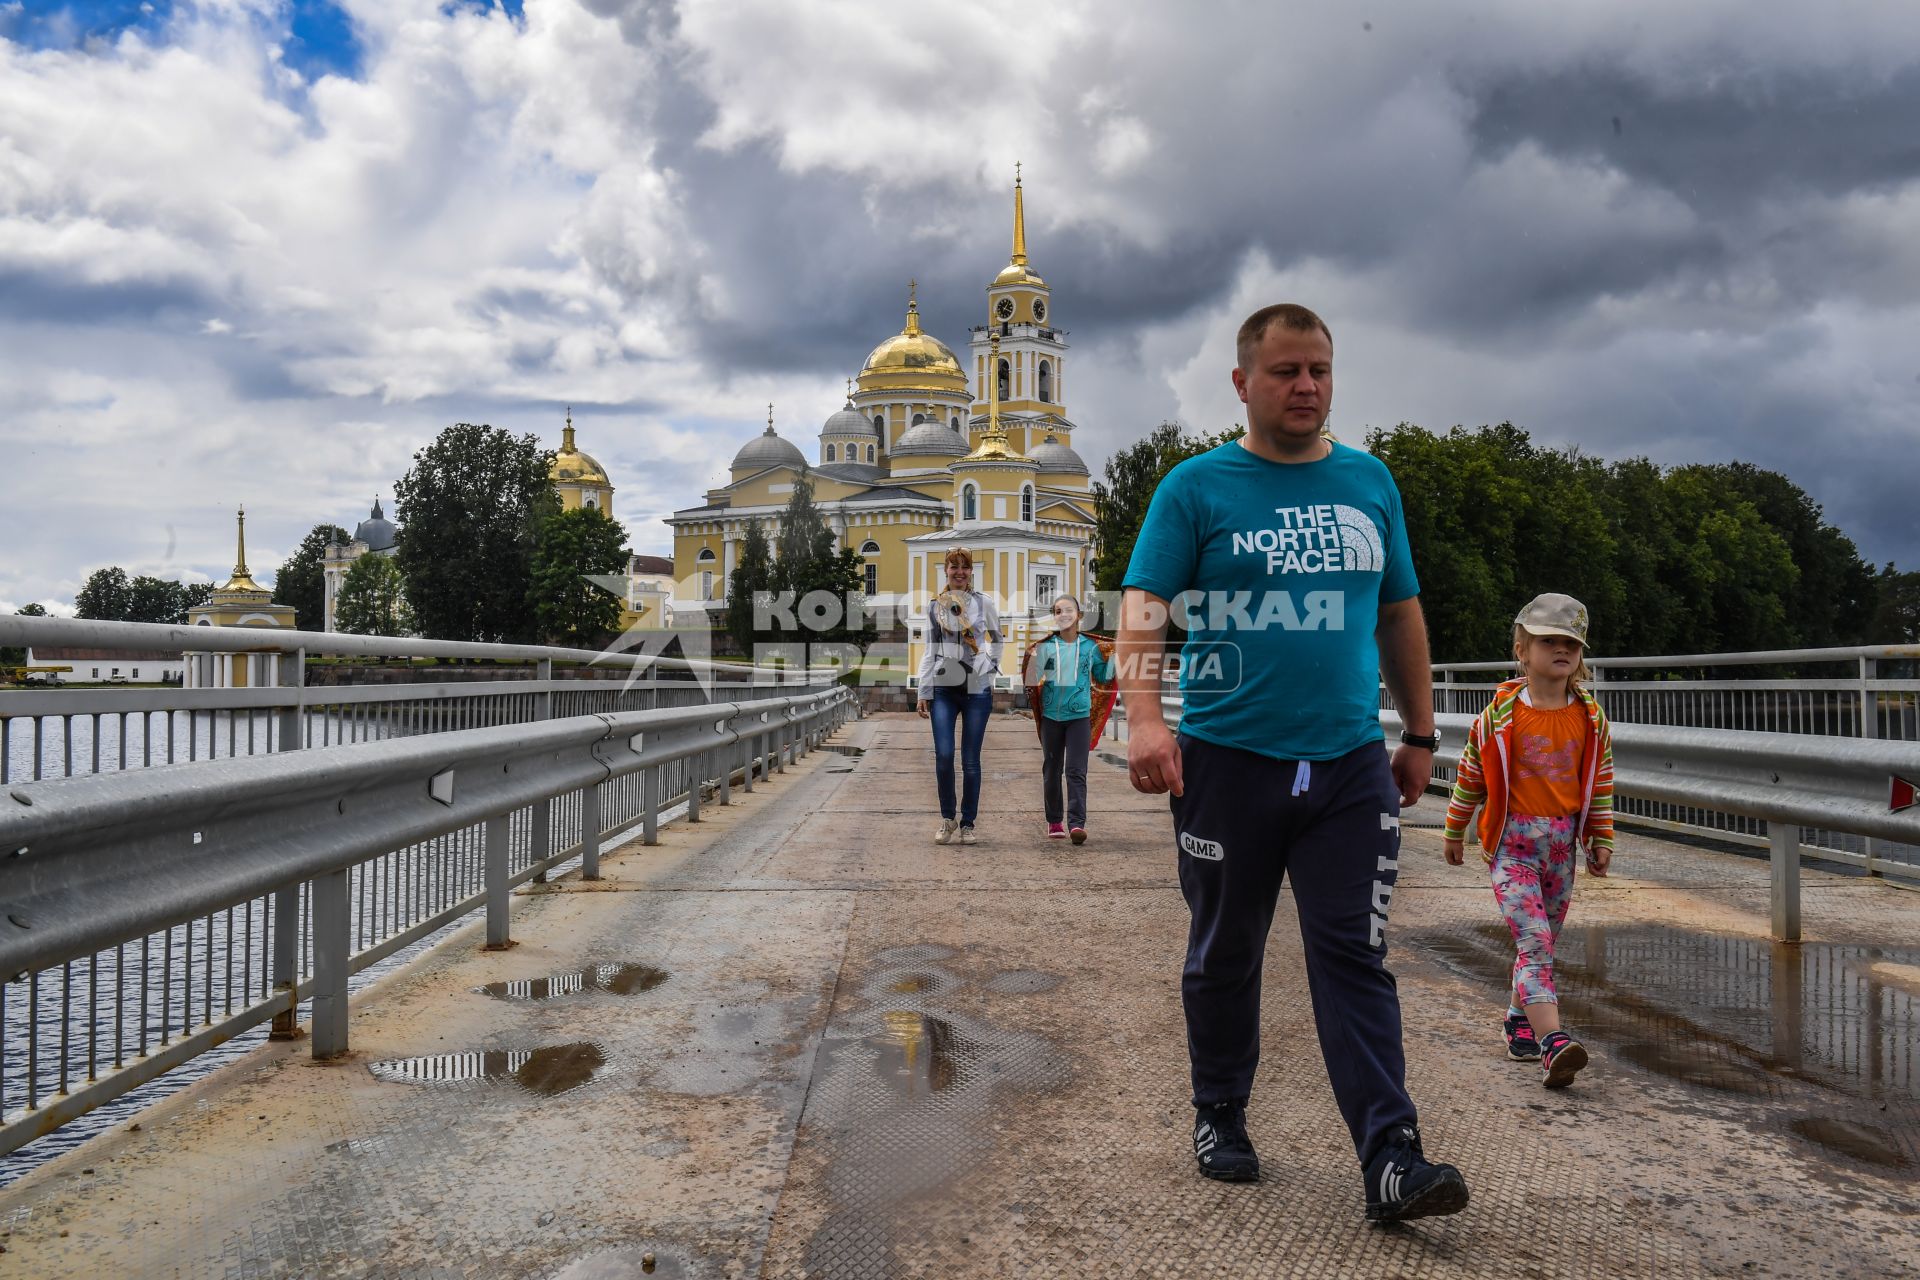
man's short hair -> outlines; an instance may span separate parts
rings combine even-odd
[[[1277,324],[1285,329],[1301,332],[1321,331],[1332,344],[1332,337],[1327,325],[1318,315],[1306,307],[1289,303],[1280,303],[1261,308],[1248,317],[1240,327],[1236,340],[1236,355],[1238,367],[1244,371],[1248,370],[1254,353],[1268,330]]]

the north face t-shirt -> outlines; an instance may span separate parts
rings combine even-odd
[[[1334,442],[1328,458],[1287,465],[1266,460],[1233,441],[1178,465],[1156,490],[1134,547],[1124,583],[1168,600],[1189,637],[1181,653],[1182,731],[1208,741],[1285,760],[1328,760],[1380,740],[1376,630],[1379,606],[1418,595],[1398,489],[1387,467],[1368,453]]]

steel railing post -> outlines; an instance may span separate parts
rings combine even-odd
[[[554,694],[552,689],[553,673],[553,663],[551,658],[539,660],[536,665],[536,680],[541,688],[535,698],[534,719],[542,721],[553,719],[554,713]]]
[[[752,735],[743,735],[740,740],[743,769],[743,790],[749,794],[753,791],[755,782],[755,761],[754,757],[755,739]]]
[[[1800,832],[1797,824],[1786,822],[1769,822],[1772,936],[1776,941],[1799,942],[1801,935],[1800,854]]]
[[[701,790],[703,786],[707,763],[707,753],[701,752],[689,758],[689,777],[687,822],[692,823],[700,823]]]
[[[530,805],[530,854],[534,868],[533,883],[545,883],[547,879],[547,864],[552,852],[551,840],[552,797],[543,797]]]
[[[584,787],[581,792],[582,826],[582,880],[595,881],[600,879],[599,859],[602,830],[600,785],[595,783]]]
[[[720,766],[718,803],[722,806],[731,806],[732,773],[734,768],[732,748],[724,745],[715,750],[713,754]]]
[[[486,950],[500,950],[511,946],[509,927],[510,894],[509,883],[510,815],[504,814],[485,820],[484,873],[486,904]]]
[[[658,816],[662,778],[662,766],[653,766],[642,771],[643,801],[642,843],[649,846],[658,844]]]
[[[304,746],[304,695],[295,695],[294,704],[280,709],[277,715],[275,751],[298,750]],[[305,650],[278,655],[276,685],[285,688],[304,688],[305,664]]]
[[[344,869],[316,876],[311,883],[312,901],[313,973],[312,1018],[313,1058],[324,1059],[340,1056],[348,1051],[348,985],[350,966],[350,872]]]
[[[301,920],[300,899],[300,884],[296,883],[276,891],[273,896],[273,934],[272,979],[275,992],[288,992],[289,1006],[274,1017],[269,1038],[278,1040],[293,1039],[299,1035],[298,1002],[294,995],[298,977],[298,945]]]
[[[1859,737],[1872,739],[1879,737],[1878,695],[1871,685],[1877,674],[1877,662],[1873,657],[1862,656],[1859,660]],[[1868,876],[1877,876],[1881,874],[1876,866],[1876,840],[1872,837],[1864,837],[1861,844]]]

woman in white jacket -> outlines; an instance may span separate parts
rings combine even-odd
[[[949,551],[944,562],[948,588],[928,603],[928,645],[918,673],[918,715],[932,720],[936,761],[935,771],[942,816],[935,843],[972,845],[982,782],[981,751],[991,710],[994,679],[998,673],[1004,640],[996,608],[985,594],[972,590],[973,561],[970,552],[957,546]],[[956,719],[960,722],[961,794],[956,806],[954,764]]]

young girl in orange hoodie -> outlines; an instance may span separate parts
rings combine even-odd
[[[1546,1087],[1565,1087],[1588,1061],[1587,1051],[1562,1028],[1553,973],[1554,945],[1568,909],[1575,876],[1575,852],[1584,841],[1589,873],[1604,877],[1612,857],[1612,750],[1608,720],[1582,681],[1592,678],[1583,659],[1589,621],[1585,607],[1568,595],[1544,594],[1529,603],[1516,620],[1512,645],[1522,676],[1503,683],[1471,729],[1459,763],[1447,813],[1444,852],[1450,865],[1464,863],[1464,835],[1475,808],[1484,804],[1477,828],[1495,895],[1516,944],[1511,1003],[1503,1025],[1510,1060],[1539,1060]]]

